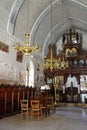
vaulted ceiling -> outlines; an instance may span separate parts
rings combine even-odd
[[[50,44],[51,40],[51,28],[52,30],[52,43],[56,45],[58,47],[56,48],[61,48],[62,44],[61,40],[60,40],[63,33],[67,32],[70,28],[75,28],[73,29],[79,30],[79,32],[84,34],[85,37],[84,38],[83,47],[86,48],[87,44],[87,20],[87,0],[5,0],[0,0],[0,30],[2,30],[9,34],[14,36],[25,42],[25,33],[29,32],[31,34],[30,37],[30,44],[35,44],[33,43],[38,42],[42,47],[41,52],[42,56],[43,56],[47,55],[48,49],[48,45]],[[51,18],[51,13],[52,15],[52,21]],[[51,1],[52,1],[52,7],[51,5]]]

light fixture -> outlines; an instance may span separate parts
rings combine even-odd
[[[64,44],[62,44],[62,50],[59,50],[58,57],[59,59],[57,65],[57,69],[60,70],[65,70],[68,66],[67,61],[65,59],[65,54],[63,49],[65,48],[63,48]],[[63,0],[62,1],[62,11],[61,9],[62,15],[62,27],[63,25]],[[63,36],[64,36],[64,35],[63,34]],[[63,40],[62,41],[63,43]]]
[[[41,47],[40,46],[37,42],[34,46],[30,46],[29,42],[29,38],[30,34],[26,33],[28,34],[25,34],[26,39],[25,44],[25,46],[23,46],[18,43],[15,44],[14,47],[17,51],[20,51],[26,55],[24,56],[28,56],[30,52],[31,53],[33,51],[39,51]]]
[[[58,68],[56,69],[61,70],[66,70],[64,69],[68,68],[68,63],[65,59],[65,55],[64,50],[59,50],[58,59],[59,57],[58,64]]]
[[[49,69],[52,71],[54,71],[52,70],[58,67],[58,61],[54,56],[53,58],[53,54],[52,41],[52,0],[51,1],[51,44],[50,53],[50,57],[44,58],[43,62],[43,66],[44,70]]]
[[[52,48],[51,49],[51,54],[49,58],[44,58],[44,61],[43,66],[45,70],[48,69],[50,69],[52,72],[52,70],[57,68],[58,66],[57,62],[59,61],[57,59],[53,57]]]
[[[26,56],[30,55],[28,54],[34,51],[39,51],[41,48],[39,44],[37,43],[32,46],[30,46],[29,39],[30,34],[28,33],[25,34],[26,39],[25,44],[24,46],[19,43],[17,43],[14,45],[13,45],[16,50],[19,51],[20,51],[26,55],[24,56]],[[29,8],[29,0],[28,1],[28,6]],[[27,19],[29,17],[29,13],[27,17]],[[29,19],[26,21],[28,22],[29,20]],[[28,24],[27,27],[28,29]],[[29,10],[30,9],[28,9],[28,10]]]
[[[61,60],[59,60],[59,68],[57,68],[61,70],[61,69],[63,70],[66,69],[68,67],[67,61],[65,61],[65,53],[64,53],[64,50],[62,50],[60,52],[61,53],[61,57],[59,59]],[[62,0],[62,26],[63,26],[63,0]],[[65,49],[63,48],[64,45],[63,45],[63,43],[62,43],[62,49]],[[64,36],[64,35],[63,36]],[[63,42],[63,41],[62,41]]]
[[[50,69],[52,71],[56,69],[57,70],[63,70],[67,68],[68,67],[67,62],[66,60],[65,62],[65,55],[63,51],[60,51],[58,58],[55,58],[53,55],[52,41],[52,0],[51,1],[51,44],[50,53],[50,57],[48,57],[44,58],[44,61],[43,66],[44,70]],[[62,1],[62,22],[63,20],[63,0]],[[61,52],[61,56],[60,54]]]

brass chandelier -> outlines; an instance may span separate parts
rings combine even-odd
[[[44,58],[44,59],[43,63],[44,61],[43,65],[44,69],[48,69],[48,68],[52,71],[55,67],[55,70],[58,66],[57,62],[58,60],[57,59],[53,57],[52,48],[51,49],[51,54],[49,58]]]
[[[43,66],[44,70],[50,69],[52,71],[55,69],[59,70],[63,70],[67,68],[68,67],[67,62],[66,62],[64,57],[64,53],[63,52],[63,57],[62,58],[58,58],[58,59],[53,57],[52,43],[52,0],[51,1],[51,47],[50,52],[51,50],[50,57],[44,58],[43,62]],[[62,9],[63,7],[63,0],[62,2]],[[62,11],[63,13],[63,10]]]
[[[50,55],[50,57],[48,58],[44,58],[43,62],[43,66],[44,70],[49,68],[52,72],[54,68],[57,68],[57,64],[58,66],[57,61],[59,61],[55,58],[53,56],[52,43],[52,0],[51,1],[51,47],[50,52],[51,50]]]
[[[40,50],[40,46],[37,42],[34,46],[30,46],[29,39],[30,34],[26,33],[25,36],[26,37],[25,46],[23,46],[18,43],[15,44],[14,47],[17,51],[20,51],[26,55],[24,56],[28,56],[30,52],[31,53],[33,51],[39,51]]]
[[[17,43],[14,45],[13,45],[16,50],[21,52],[25,54],[25,56],[28,56],[31,52],[35,51],[39,51],[41,48],[41,46],[37,43],[31,46],[30,47],[29,38],[30,34],[28,33],[25,34],[26,39],[25,44],[24,46],[19,43]],[[28,9],[29,10],[29,4],[29,0],[27,0],[28,4],[27,3]],[[28,18],[27,22],[29,21],[29,17],[28,19],[29,15],[30,14],[28,14],[27,18]],[[28,25],[30,24],[27,23],[27,28],[28,30]],[[29,13],[29,12],[28,10],[28,13]]]
[[[58,58],[58,59],[53,57],[52,52],[52,47],[51,49],[51,56],[48,58],[44,58],[44,62],[43,66],[44,70],[50,69],[52,71],[56,69],[57,70],[65,70],[68,66],[67,61],[65,61],[64,57],[62,58]]]

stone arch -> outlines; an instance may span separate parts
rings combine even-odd
[[[11,10],[8,20],[7,27],[7,31],[9,34],[13,34],[14,32],[14,28],[16,20],[16,18],[20,9],[20,8],[24,2],[26,0],[15,0],[11,9]]]

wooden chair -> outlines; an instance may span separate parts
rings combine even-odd
[[[38,119],[41,119],[42,115],[42,110],[40,106],[40,102],[39,99],[32,99],[30,100],[31,106],[31,118],[32,120],[36,118],[34,117],[38,117]]]
[[[47,105],[47,98],[45,97],[40,97],[40,101],[42,112],[43,116],[48,117],[46,116],[50,115],[50,110],[48,106]]]
[[[21,118],[22,120],[24,116],[26,118],[27,120],[29,116],[29,112],[30,108],[28,106],[28,100],[20,100],[21,106]]]
[[[47,97],[47,105],[50,109],[51,111],[52,109],[55,114],[56,107],[53,96],[49,97]]]

